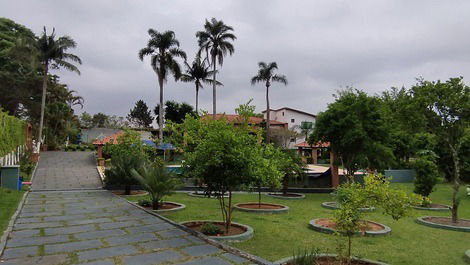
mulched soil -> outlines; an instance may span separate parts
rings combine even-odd
[[[147,194],[147,192],[142,190],[131,190],[131,194],[129,195],[143,195]],[[123,190],[115,190],[117,191],[112,191],[113,194],[118,195],[125,195],[125,191]]]
[[[445,205],[435,203],[431,203],[428,207],[419,206],[419,207],[426,208],[437,208],[448,209],[449,207]]]
[[[316,263],[310,265],[335,265],[342,264],[334,257],[319,257],[318,259],[317,257]],[[374,265],[376,264],[368,262],[362,261],[353,260],[348,264],[355,265]],[[290,262],[286,263],[282,265],[295,265],[294,263]],[[346,264],[348,263],[343,263]]]
[[[216,236],[225,236],[238,235],[242,234],[246,232],[246,228],[233,224],[231,224],[231,226],[228,232],[228,233],[219,234]],[[206,222],[193,222],[184,224],[187,227],[196,231],[201,232],[201,229],[202,225]],[[217,226],[223,231],[225,230],[224,224],[221,222],[210,222],[213,224]]]
[[[369,221],[366,221],[367,223],[360,226],[360,230],[361,232],[368,231],[379,231],[384,229],[384,227],[380,225],[373,223]],[[336,230],[336,225],[334,221],[328,218],[321,218],[315,222],[319,225],[321,226]]]
[[[470,227],[470,220],[464,219],[460,219],[455,223],[451,221],[453,220],[449,217],[429,217],[425,218],[422,218],[426,221],[428,221],[430,222],[444,225],[448,225],[460,227]]]
[[[285,193],[269,193],[269,195],[279,196],[286,197],[301,197],[303,196],[299,194],[289,193],[283,194]]]
[[[238,204],[237,206],[242,208],[255,209],[282,209],[286,207],[281,205],[276,204],[262,203],[261,204],[255,203],[244,203],[242,204]]]
[[[165,203],[161,204],[158,210],[163,210],[172,209],[180,207],[180,205],[174,203],[164,202]],[[148,210],[153,210],[153,208],[148,206],[141,206],[144,208]]]

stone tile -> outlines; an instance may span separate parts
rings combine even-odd
[[[185,257],[184,256],[174,251],[170,250],[160,252],[152,253],[136,255],[137,256],[124,257],[122,258],[123,262],[123,264],[130,265],[151,265],[164,263],[173,262],[179,260],[180,260]]]
[[[68,256],[64,254],[60,254],[62,255],[55,255],[41,256],[26,258],[13,259],[0,263],[3,265],[60,265],[67,264],[68,262]]]
[[[158,238],[153,234],[150,233],[146,234],[136,234],[123,236],[115,237],[111,237],[106,239],[110,246],[120,245],[125,244],[129,244],[138,242],[142,242],[154,240],[158,240]]]
[[[63,214],[59,211],[48,211],[46,212],[28,213],[20,213],[19,217],[38,217],[55,216]]]
[[[38,236],[40,231],[38,230],[21,230],[19,231],[12,231],[10,234],[10,238],[18,238],[29,237],[27,238],[34,236]]]
[[[21,224],[32,223],[41,222],[41,218],[37,218],[33,217],[34,218],[17,218],[16,222],[17,224]]]
[[[170,239],[164,240],[153,241],[142,243],[138,245],[148,250],[154,250],[164,248],[176,248],[184,246],[191,245],[192,243],[191,241],[187,240],[184,238],[174,238]]]
[[[214,254],[222,251],[222,250],[214,246],[210,245],[206,244],[208,245],[202,245],[186,247],[187,248],[185,248],[181,250],[191,256],[201,256]]]
[[[10,259],[24,257],[30,256],[34,256],[38,255],[38,247],[36,246],[32,247],[26,247],[10,248],[6,248],[3,253],[2,258],[5,259]]]
[[[58,216],[44,217],[44,221],[65,221],[76,220],[87,219],[87,216],[85,215],[62,215]]]
[[[170,224],[166,223],[161,223],[163,224],[158,224],[141,226],[128,228],[126,229],[131,233],[137,233],[154,232],[166,230],[174,228],[174,226]]]
[[[81,226],[73,226],[61,228],[47,228],[44,230],[46,235],[65,234],[69,234],[82,232],[86,232],[95,230],[95,226],[93,225],[83,225]]]
[[[77,253],[78,257],[78,259],[82,261],[87,260],[99,259],[111,257],[116,256],[126,255],[130,255],[135,254],[139,252],[134,246],[117,246],[115,247],[103,248],[96,250],[92,250],[80,252]]]
[[[188,233],[180,229],[171,229],[173,230],[169,230],[158,232],[158,234],[164,238],[169,238],[181,236],[185,236],[189,235]]]
[[[113,221],[109,218],[95,218],[93,219],[72,220],[66,222],[68,223],[66,224],[71,225],[80,225],[89,224],[100,223],[111,222]]]
[[[104,230],[105,229],[123,228],[135,226],[140,225],[140,223],[136,221],[126,221],[124,222],[117,222],[100,224],[100,228]]]
[[[241,264],[247,262],[249,262],[250,261],[246,259],[239,256],[235,255],[231,253],[224,253],[222,256],[228,259],[234,263],[237,264]]]
[[[62,227],[63,225],[62,223],[56,222],[40,222],[36,223],[30,223],[16,224],[14,227],[15,230],[34,229],[41,228],[58,227]]]
[[[88,240],[86,241],[81,241],[66,243],[49,245],[45,245],[44,248],[46,254],[51,254],[65,252],[75,252],[81,250],[92,249],[102,247],[103,245],[100,240]]]
[[[229,262],[222,259],[218,257],[206,257],[200,259],[194,260],[184,263],[178,264],[181,265],[232,265]]]
[[[83,263],[78,263],[81,265],[115,265],[115,263],[111,260],[100,260],[91,262]]]
[[[90,239],[103,238],[114,236],[122,236],[126,234],[126,232],[122,230],[118,229],[113,229],[115,230],[105,230],[95,231],[83,233],[79,233],[74,235],[75,237],[76,238],[80,240],[86,239]]]
[[[54,243],[61,243],[70,241],[68,236],[66,235],[57,235],[53,236],[36,237],[26,238],[21,238],[13,237],[7,242],[7,246],[10,247],[26,246],[37,245],[47,244]]]

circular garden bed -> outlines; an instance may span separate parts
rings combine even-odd
[[[123,190],[114,190],[110,192],[114,193],[113,194],[121,196],[145,196],[149,194],[147,191],[141,190],[131,190],[130,195],[125,195],[125,191]]]
[[[268,193],[267,195],[271,197],[282,199],[304,199],[305,197],[305,195],[304,194],[296,193]]]
[[[391,228],[385,225],[378,223],[370,221],[365,221],[366,223],[360,227],[360,231],[355,232],[356,235],[375,236],[380,236],[389,234],[391,232]],[[335,223],[332,219],[328,218],[318,218],[310,221],[309,224],[310,228],[316,231],[325,233],[329,233],[331,234],[337,232]]]
[[[338,203],[336,201],[333,201],[329,202],[324,202],[320,205],[324,208],[336,210],[339,209]],[[359,208],[359,211],[370,212],[375,210],[375,207],[362,207],[364,208]]]
[[[469,262],[470,264],[470,249],[465,252],[465,256],[468,263]]]
[[[216,199],[220,196],[216,196],[218,195],[213,193],[209,195],[207,193],[195,191],[190,191],[192,192],[188,192],[188,195],[193,197],[204,198],[212,198]],[[226,194],[223,195],[224,198],[227,198],[230,197]]]
[[[430,207],[416,206],[412,206],[412,208],[419,210],[439,211],[447,211],[451,209],[451,207],[447,205],[441,204],[433,203],[428,206]]]
[[[335,254],[318,254],[317,257],[316,264],[311,264],[314,265],[325,265],[336,264],[337,260],[336,257],[338,256]],[[349,264],[354,265],[388,265],[388,264],[376,261],[366,259],[362,259],[354,257],[353,256],[351,263]],[[292,261],[294,257],[287,257],[289,258],[282,259],[273,263],[276,265],[293,265]]]
[[[455,223],[453,223],[451,217],[437,216],[424,216],[422,217],[418,217],[417,220],[418,223],[424,225],[436,228],[440,228],[450,230],[466,232],[470,232],[470,220],[468,219],[460,219]]]
[[[183,204],[174,202],[164,201],[160,206],[158,210],[154,210],[153,207],[152,207],[148,205],[140,205],[138,202],[137,205],[139,205],[139,206],[144,208],[147,210],[157,212],[166,212],[182,210],[183,209],[187,207]]]
[[[191,229],[202,233],[202,226],[205,224],[210,224],[216,226],[221,232],[217,234],[213,235],[205,235],[210,238],[218,241],[233,242],[239,242],[244,241],[250,239],[253,235],[253,229],[249,226],[237,223],[232,222],[228,233],[225,233],[224,223],[219,221],[207,220],[194,220],[190,221],[182,222],[180,224],[185,226]]]
[[[289,207],[284,205],[267,203],[263,203],[259,204],[258,202],[252,202],[248,203],[239,203],[235,205],[234,204],[234,208],[240,211],[248,212],[265,213],[283,213],[288,211]]]

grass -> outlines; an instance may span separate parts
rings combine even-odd
[[[365,216],[367,219],[388,225],[392,228],[392,234],[384,237],[354,237],[353,242],[353,253],[357,256],[395,264],[466,264],[464,260],[464,252],[470,248],[470,233],[458,232],[432,228],[417,224],[415,220],[417,216],[431,215],[450,216],[450,212],[438,212],[411,210],[408,217],[395,221],[390,217],[382,215],[380,209]],[[234,211],[233,221],[249,225],[254,228],[255,234],[253,238],[244,242],[230,244],[236,247],[255,255],[260,256],[268,260],[273,261],[289,256],[304,249],[319,248],[321,253],[335,253],[337,240],[346,240],[337,236],[320,233],[307,228],[309,220],[322,217],[329,217],[333,216],[333,210],[324,209],[320,206],[321,202],[333,200],[330,194],[307,194],[306,199],[302,200],[284,200],[263,196],[263,202],[281,203],[290,207],[289,214],[264,215]],[[220,213],[217,200],[191,197],[184,193],[177,193],[165,199],[185,204],[187,208],[182,211],[161,214],[177,222],[200,219],[213,219],[220,220]],[[432,201],[438,203],[451,204],[451,185],[439,184],[431,195]],[[460,218],[470,219],[470,197],[465,195],[465,186],[462,184],[461,191],[462,198],[459,213]],[[257,194],[234,194],[234,203],[257,201]],[[395,188],[404,189],[411,192],[413,186],[409,184],[394,184]],[[133,197],[128,200],[136,201],[143,198]]]
[[[24,191],[17,191],[4,189],[0,188],[0,237],[1,237],[9,222],[11,217],[16,210],[21,199],[24,193]]]

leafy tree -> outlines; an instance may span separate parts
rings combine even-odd
[[[425,197],[429,197],[430,193],[434,190],[434,186],[438,183],[439,172],[436,163],[436,156],[433,151],[426,150],[422,150],[417,158],[412,165],[416,172],[416,176],[414,180],[414,192]],[[429,201],[427,199],[423,201],[422,206],[429,206],[425,204]]]
[[[449,148],[452,161],[453,192],[452,199],[452,222],[458,222],[458,208],[460,200],[457,196],[459,190],[461,178],[460,170],[461,168],[461,159],[459,155],[462,144],[462,139],[464,139],[466,130],[470,127],[470,88],[463,83],[463,77],[451,78],[444,82],[419,80],[417,84],[411,89],[414,96],[418,102],[426,107],[425,115],[428,128],[433,133],[439,138],[443,140],[447,148]]]
[[[146,104],[143,100],[138,100],[140,101],[137,101],[133,109],[131,109],[129,115],[128,113],[127,119],[132,123],[136,125],[141,128],[146,128],[150,127],[151,123],[152,123],[153,119],[151,112]]]
[[[283,150],[283,156],[279,159],[278,163],[280,171],[283,173],[282,186],[282,191],[284,195],[287,195],[288,190],[289,186],[289,182],[291,179],[300,177],[304,176],[304,170],[305,164],[302,159],[300,155],[294,150],[285,149],[287,150]]]
[[[42,142],[42,133],[44,121],[44,113],[46,105],[46,95],[48,79],[48,74],[50,69],[57,69],[62,68],[80,74],[80,72],[77,67],[70,62],[81,64],[81,59],[75,55],[67,52],[68,50],[76,47],[76,42],[68,36],[63,36],[56,38],[55,29],[53,31],[49,36],[47,34],[45,26],[42,35],[38,38],[36,46],[39,56],[39,61],[41,62],[43,70],[43,85],[42,96],[41,113],[38,139]]]
[[[99,112],[101,113],[98,113],[94,114],[92,119],[93,125],[99,128],[105,128],[107,123],[109,122],[109,118],[106,114]]]
[[[182,123],[185,118],[187,114],[191,115],[195,114],[192,106],[184,102],[180,103],[179,103],[175,101],[166,101],[165,105],[165,109],[164,113],[166,121],[170,121],[174,123]],[[158,117],[160,116],[159,113],[160,107],[158,104],[154,110],[155,115]]]
[[[92,128],[93,126],[93,118],[89,113],[85,112],[83,112],[80,116],[80,123],[81,127],[86,128]]]
[[[193,62],[190,66],[185,60],[186,69],[186,73],[182,75],[180,79],[184,82],[194,82],[196,87],[196,113],[198,113],[198,97],[199,89],[203,87],[203,83],[210,84],[214,82],[212,79],[208,78],[215,73],[210,70],[210,66],[206,66],[205,60],[201,61],[200,56],[196,56],[195,60]],[[215,81],[218,86],[224,85],[220,81]]]
[[[329,104],[326,111],[320,113],[317,118],[313,133],[309,138],[309,143],[313,144],[319,141],[326,142],[330,142],[331,151],[336,155],[344,166],[350,179],[352,179],[356,171],[361,168],[368,168],[374,170],[379,170],[385,168],[393,162],[393,154],[389,144],[390,134],[382,113],[380,100],[376,97],[372,97],[361,91],[357,90],[348,89],[340,92],[334,103]]]
[[[132,152],[128,152],[124,153],[117,153],[112,156],[111,168],[105,170],[106,179],[104,180],[107,185],[124,185],[125,189],[125,195],[130,195],[132,185],[138,184],[138,181],[132,177],[131,171],[135,169],[140,169],[144,165],[145,161],[143,156],[138,153]]]
[[[274,71],[278,69],[277,62],[272,62],[268,64],[264,62],[259,62],[258,65],[260,69],[259,70],[257,75],[251,78],[251,84],[254,85],[257,83],[264,83],[266,87],[266,116],[267,114],[266,123],[266,143],[270,143],[270,115],[269,94],[269,88],[273,82],[278,82],[287,85],[287,78],[283,75],[274,74]]]
[[[147,46],[139,51],[139,57],[142,62],[145,56],[151,56],[151,65],[154,71],[157,75],[160,89],[160,94],[159,113],[163,113],[163,84],[167,79],[168,73],[171,72],[175,79],[175,81],[179,79],[181,75],[181,71],[179,63],[175,60],[177,56],[186,60],[186,53],[179,48],[179,42],[175,37],[175,33],[172,31],[159,32],[154,29],[149,29],[148,32],[150,36]],[[158,116],[159,132],[159,140],[163,141],[163,115]]]
[[[204,30],[196,32],[196,37],[198,38],[199,50],[199,54],[204,51],[206,52],[206,59],[210,59],[210,64],[213,68],[212,76],[213,94],[213,117],[215,120],[216,110],[216,88],[217,84],[216,79],[217,69],[216,65],[217,63],[222,67],[224,58],[228,52],[231,56],[234,52],[234,48],[231,42],[237,38],[233,33],[233,28],[227,25],[221,20],[217,20],[213,17],[210,22],[206,19],[204,26]]]

